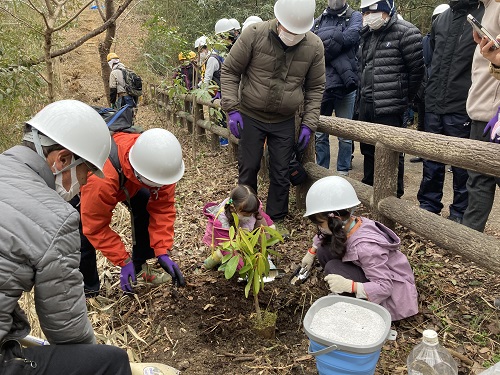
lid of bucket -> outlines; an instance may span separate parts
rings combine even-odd
[[[303,323],[305,332],[309,339],[325,346],[330,346],[335,344],[339,350],[355,353],[372,353],[380,349],[390,334],[391,318],[389,311],[380,305],[364,300],[348,297],[336,295],[329,295],[324,297],[323,297],[314,302],[305,315]],[[377,313],[382,319],[385,325],[383,332],[379,340],[369,345],[364,345],[348,344],[341,342],[335,341],[312,331],[311,326],[314,315],[321,309],[332,305],[339,302],[342,302],[363,307]]]

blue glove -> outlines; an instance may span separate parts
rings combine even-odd
[[[121,267],[120,280],[121,289],[125,292],[128,293],[134,293],[133,289],[132,284],[136,282],[136,277],[135,268],[133,262],[129,259],[128,258],[129,262],[124,265],[126,266]]]
[[[303,152],[306,148],[309,142],[311,136],[313,132],[307,125],[303,124],[302,124],[300,128],[300,131],[297,143],[297,149],[299,152]]]
[[[487,124],[485,128],[483,133],[483,137],[488,135],[489,133],[490,137],[490,142],[500,143],[500,135],[498,134],[497,133],[500,126],[500,107],[499,107],[495,115]]]
[[[158,256],[158,261],[161,266],[165,271],[171,275],[173,283],[177,286],[185,286],[185,281],[183,276],[177,264],[173,261],[170,258],[167,254],[163,254],[163,255]]]
[[[235,110],[228,113],[228,120],[229,128],[231,132],[235,137],[239,139],[240,137],[240,130],[242,130],[244,126],[242,117],[239,111]]]

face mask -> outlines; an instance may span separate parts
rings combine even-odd
[[[344,0],[328,0],[328,6],[330,9],[337,10],[342,8],[345,4]]]
[[[63,181],[62,172],[57,169],[54,161],[53,167],[55,171],[54,176],[55,174],[55,183],[56,191],[65,201],[69,201],[79,193],[80,189],[80,185],[78,179],[77,180],[76,165],[70,169],[70,189],[67,191],[63,185]],[[72,156],[71,164],[75,161],[74,156]]]
[[[383,13],[381,12],[377,12],[375,13],[371,13],[364,16],[363,17],[363,26],[368,26],[372,30],[377,30],[384,26],[386,21],[382,18]]]
[[[203,63],[207,57],[208,56],[208,52],[202,51],[204,52],[200,52],[199,57],[200,55],[200,63]]]
[[[139,182],[149,187],[156,188],[160,188],[164,185],[156,183],[148,179],[141,175],[136,171],[134,169],[134,173]]]
[[[281,29],[279,32],[279,37],[284,44],[288,46],[293,46],[297,44],[304,38],[305,34],[301,34],[295,35]]]

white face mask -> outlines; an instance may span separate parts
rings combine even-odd
[[[383,17],[382,18],[383,14],[382,12],[377,12],[373,13],[370,13],[366,15],[363,16],[363,26],[368,26],[372,30],[377,30],[384,26],[386,22]]]
[[[62,172],[57,169],[54,161],[53,167],[55,171],[54,173],[55,177],[55,183],[56,191],[65,201],[69,201],[79,193],[80,189],[80,184],[77,177],[76,166],[75,166],[70,169],[70,189],[67,191],[63,185],[63,181]],[[72,156],[71,164],[75,161],[74,156]]]
[[[290,47],[295,45],[299,43],[305,36],[305,34],[300,34],[296,35],[288,32],[280,28],[279,33],[279,37],[284,44]]]
[[[200,59],[200,63],[203,63],[207,57],[208,55],[208,51],[201,51],[199,55]]]

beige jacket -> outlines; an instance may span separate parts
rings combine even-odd
[[[123,69],[126,67],[121,63],[115,64],[110,74],[109,83],[110,90],[116,88],[118,94],[126,94],[125,86],[125,82],[123,77],[123,73],[121,69]]]
[[[301,104],[304,103],[304,111],[302,115],[302,122],[315,131],[319,119],[321,102],[324,89],[325,77],[324,49],[321,39],[311,32],[307,32],[303,40],[298,44],[285,50],[277,34],[277,20],[271,20],[266,22],[255,24],[245,30],[231,49],[223,64],[221,78],[222,99],[221,104],[225,111],[237,110],[257,120],[268,123],[277,123],[293,117]],[[242,96],[237,93],[240,87]]]
[[[467,103],[467,112],[469,117],[473,120],[487,122],[495,115],[500,104],[500,81],[496,79],[489,71],[489,61],[482,57],[477,46],[474,54],[472,66],[472,84],[470,88]],[[485,6],[485,11],[481,23],[492,35],[500,35],[500,4],[494,0],[482,0]]]

